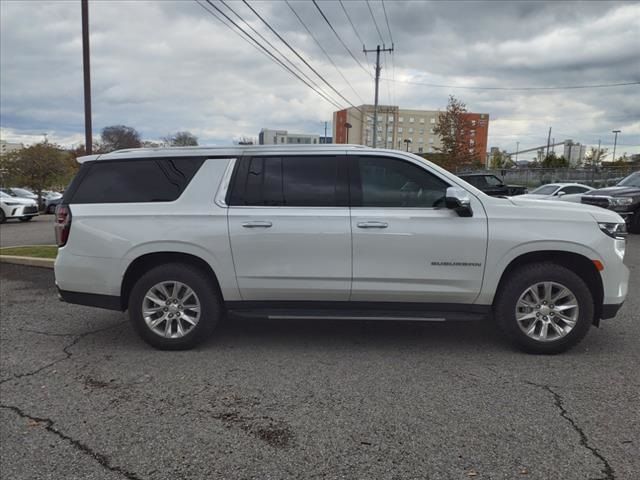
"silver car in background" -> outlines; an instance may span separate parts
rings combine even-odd
[[[525,198],[537,200],[548,200],[565,201],[577,203],[581,202],[582,195],[594,189],[593,188],[579,183],[554,183],[543,185],[532,191],[526,194],[518,196],[521,198]]]

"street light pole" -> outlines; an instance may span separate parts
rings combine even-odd
[[[617,137],[620,132],[621,134],[621,130],[617,129],[618,130],[613,130],[612,133],[614,133],[615,137],[614,138],[614,145],[613,156],[612,161],[615,162],[615,157],[617,142]]]
[[[352,127],[353,126],[349,123],[347,121],[344,125],[344,126],[346,130],[346,144],[349,144],[349,131]]]
[[[84,104],[85,126],[85,150],[87,155],[92,155],[92,126],[91,103],[90,63],[89,35],[88,0],[81,0],[82,32],[83,73],[84,77]]]
[[[406,150],[408,153],[409,144],[411,143],[411,139],[408,138],[403,141],[406,143]]]

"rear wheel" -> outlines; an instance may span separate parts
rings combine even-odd
[[[594,311],[594,303],[592,295],[586,283],[572,271],[562,266],[551,263],[541,263],[524,266],[513,272],[503,284],[502,289],[498,294],[495,306],[496,319],[500,327],[517,346],[527,352],[549,354],[560,353],[579,343],[587,333],[593,321]]]
[[[49,214],[54,214],[55,212],[56,205],[49,205],[47,208],[46,213]]]
[[[179,350],[190,349],[208,338],[212,333],[222,313],[221,302],[215,285],[205,273],[187,265],[176,263],[157,266],[143,274],[132,289],[129,302],[129,316],[136,331],[147,343],[158,349],[171,350]]]

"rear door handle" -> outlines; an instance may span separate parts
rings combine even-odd
[[[359,222],[357,225],[358,228],[362,228],[365,229],[370,228],[374,228],[383,229],[388,227],[388,223],[384,222],[376,221],[369,221],[367,222]]]
[[[248,222],[242,223],[243,228],[269,228],[272,226],[272,222],[268,221],[252,221]]]

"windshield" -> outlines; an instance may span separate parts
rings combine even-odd
[[[639,187],[640,189],[640,172],[635,172],[625,178],[618,183],[618,186],[633,187]]]
[[[546,185],[539,187],[531,192],[530,193],[530,194],[537,195],[549,195],[553,194],[558,187],[558,185]]]
[[[487,184],[491,186],[498,186],[502,185],[502,182],[498,177],[490,175],[485,177]]]
[[[16,194],[22,196],[29,196],[34,195],[34,193],[25,189],[19,188],[12,188],[12,191]]]
[[[0,191],[0,197],[5,198],[10,198],[10,195],[9,195],[4,192]]]

